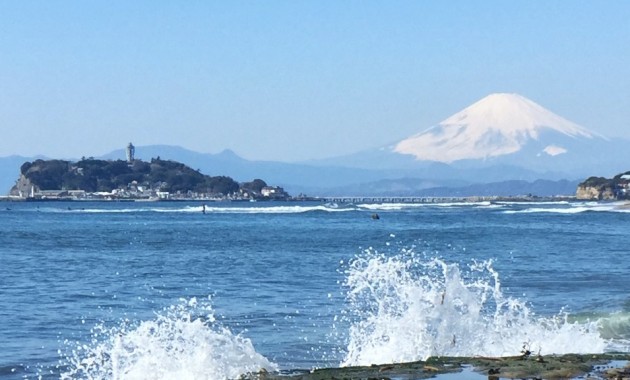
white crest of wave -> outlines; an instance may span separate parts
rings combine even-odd
[[[61,379],[124,379],[128,380],[187,379],[233,379],[250,372],[257,372],[264,368],[271,371],[278,370],[275,365],[256,352],[250,340],[239,335],[235,335],[226,328],[216,324],[209,302],[202,305],[193,297],[156,314],[155,319],[142,322],[135,326],[126,321],[113,328],[98,326],[92,331],[93,335],[91,344],[87,345],[78,344],[68,359],[69,370],[61,375]]]
[[[245,207],[235,207],[228,203],[216,206],[214,205],[205,205],[177,207],[152,207],[140,206],[132,208],[70,208],[64,209],[60,208],[45,210],[51,212],[68,213],[66,212],[78,213],[111,214],[144,213],[148,212],[155,213],[188,213],[193,214],[210,213],[233,214],[295,214],[319,211],[328,212],[340,212],[353,211],[355,207],[342,207],[323,204],[310,206],[301,205],[283,206],[277,206]]]
[[[352,209],[327,207],[326,205],[306,206],[294,205],[296,206],[278,206],[256,207],[206,207],[206,212],[211,213],[228,213],[251,214],[291,214],[304,213],[316,211],[335,212],[352,211]],[[201,211],[202,207],[198,207],[185,210],[188,211]]]
[[[345,284],[348,288],[349,316],[352,320],[348,338],[347,354],[341,366],[405,362],[422,360],[432,356],[495,356],[518,355],[525,346],[534,353],[549,354],[604,352],[608,342],[599,335],[597,322],[568,323],[565,312],[551,317],[537,317],[525,302],[503,295],[498,274],[492,267],[492,262],[473,262],[463,274],[458,264],[448,264],[439,259],[422,260],[410,251],[390,258],[371,251],[353,260],[349,267]]]
[[[468,207],[482,207],[497,206],[488,201],[482,201],[478,202],[445,202],[399,203],[366,203],[357,205],[360,209],[389,211],[390,210],[394,211],[406,209],[414,209],[431,207],[434,208],[445,208]]]
[[[577,214],[587,212],[607,212],[626,213],[630,213],[630,208],[619,202],[603,203],[585,202],[587,203],[577,203],[568,205],[568,207],[536,207],[519,210],[507,210],[503,213],[510,214],[544,213],[571,214]]]
[[[506,205],[568,205],[571,204],[567,201],[496,201],[497,204]]]

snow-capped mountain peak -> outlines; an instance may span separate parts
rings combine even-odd
[[[520,151],[528,142],[535,141],[547,146],[540,152],[553,156],[568,152],[559,141],[566,139],[590,139],[603,137],[557,115],[534,102],[518,94],[496,93],[486,97],[441,122],[437,125],[399,142],[394,148],[394,152],[414,156],[419,160],[426,160],[450,163],[454,161],[468,159],[482,159],[510,154]],[[550,141],[540,141],[543,136]]]

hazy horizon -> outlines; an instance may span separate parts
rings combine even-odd
[[[293,162],[338,156],[385,145],[418,133],[493,92],[517,93],[586,128],[609,137],[630,138],[630,52],[622,48],[630,43],[630,28],[624,27],[630,14],[630,3],[619,1],[600,3],[565,3],[560,1],[524,3],[450,1],[446,2],[267,2],[152,2],[76,3],[21,1],[0,4],[0,80],[3,85],[0,94],[0,157],[15,155],[66,158],[104,155],[132,141],[136,146],[172,145],[202,153],[218,153],[228,148],[247,159]]]

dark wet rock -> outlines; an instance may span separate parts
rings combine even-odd
[[[596,354],[580,355],[576,354],[562,355],[522,355],[511,357],[433,357],[423,361],[407,363],[335,368],[318,369],[310,371],[302,370],[280,373],[273,373],[263,372],[242,377],[243,380],[382,380],[411,380],[431,378],[440,374],[461,372],[468,365],[473,367],[476,372],[485,375],[490,379],[569,379],[588,376],[587,379],[630,379],[630,367],[612,368],[606,365],[613,361],[630,361],[630,353],[620,353],[618,354]],[[466,375],[462,374],[462,380]]]

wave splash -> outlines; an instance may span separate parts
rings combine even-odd
[[[126,320],[113,328],[107,328],[102,324],[92,329],[92,342],[88,345],[66,342],[66,344],[75,346],[70,354],[66,359],[67,371],[61,375],[61,379],[129,379],[134,380],[151,379],[233,379],[250,372],[257,372],[263,369],[270,371],[276,371],[278,367],[256,352],[250,340],[234,334],[216,322],[209,302],[198,302],[196,298],[191,298],[157,313],[155,319],[134,325]]]
[[[563,312],[551,317],[536,316],[524,301],[506,296],[502,293],[499,276],[492,266],[492,261],[474,262],[464,269],[436,258],[426,259],[408,250],[390,258],[370,249],[365,255],[357,257],[349,266],[345,283],[349,307],[345,317],[350,319],[349,342],[342,366],[380,364],[424,360],[431,356],[496,356],[519,355],[523,349],[542,354],[588,353],[605,352],[609,342],[600,336],[598,322],[588,320],[570,324],[567,314]]]

